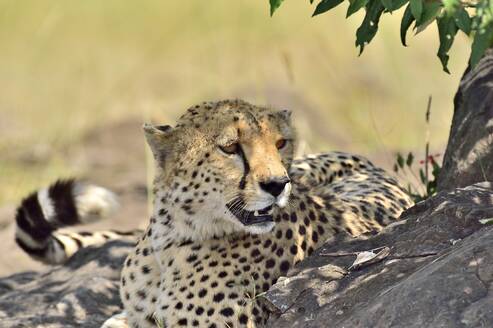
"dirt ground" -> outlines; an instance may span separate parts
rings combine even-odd
[[[78,163],[91,168],[83,178],[87,180],[109,188],[118,194],[121,207],[113,217],[82,227],[78,227],[73,230],[83,230],[88,231],[92,230],[109,229],[130,230],[139,227],[143,228],[147,221],[146,160],[143,137],[138,120],[129,120],[93,132],[89,137],[84,138],[81,145],[71,150],[67,155],[74,166]],[[0,208],[0,240],[3,240],[3,251],[0,257],[0,276],[5,276],[20,271],[41,269],[43,265],[33,260],[20,250],[14,241],[15,221],[15,204],[10,204]]]

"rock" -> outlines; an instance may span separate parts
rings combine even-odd
[[[493,83],[493,49],[489,49],[474,70],[467,69],[461,80],[459,88],[454,100],[454,112],[448,144],[444,157],[442,170],[438,180],[438,190],[451,190],[458,187],[464,187],[477,182],[493,180]]]
[[[120,311],[122,307],[119,296],[119,279],[121,267],[126,256],[133,246],[130,242],[112,241],[99,248],[92,247],[81,250],[63,266],[57,266],[41,272],[27,272],[16,274],[0,279],[0,323],[1,328],[41,327],[46,328],[79,327],[99,327],[108,317]]]
[[[404,213],[403,218],[408,220],[395,223],[377,235],[356,238],[340,235],[330,240],[312,256],[303,261],[289,273],[289,277],[280,279],[265,296],[273,315],[268,325],[275,327],[340,327],[493,327],[493,225],[484,224],[486,219],[493,218],[493,184],[481,183],[469,187],[441,193],[416,205]],[[82,249],[66,265],[53,267],[40,272],[25,272],[0,279],[0,320],[2,328],[17,327],[98,327],[110,316],[122,310],[118,292],[120,269],[125,256],[133,246],[129,243],[114,241],[99,248]],[[384,250],[386,245],[389,249],[388,253],[375,251],[381,258],[366,263],[358,269],[349,270],[359,251]]]
[[[272,327],[493,327],[493,225],[484,224],[486,219],[493,218],[493,183],[481,183],[451,192],[443,192],[414,206],[403,214],[404,221],[395,223],[376,236],[362,236],[358,238],[340,236],[329,241],[313,255],[302,262],[268,291],[265,298],[274,314],[269,323]],[[358,252],[380,249],[386,246],[390,248],[390,253],[379,262],[368,265],[359,270],[349,271]]]

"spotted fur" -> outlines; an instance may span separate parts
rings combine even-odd
[[[296,136],[291,124],[289,112],[256,106],[239,100],[204,103],[191,108],[180,118],[176,127],[145,125],[144,130],[156,161],[156,177],[154,183],[154,211],[147,229],[125,261],[121,279],[121,297],[126,313],[104,327],[130,326],[134,328],[163,327],[260,327],[267,321],[268,312],[259,295],[264,292],[292,267],[337,233],[344,232],[354,236],[370,231],[377,231],[398,218],[401,212],[413,203],[394,179],[363,157],[337,152],[309,156],[293,161]],[[250,213],[274,205],[271,223],[269,214],[262,217]]]

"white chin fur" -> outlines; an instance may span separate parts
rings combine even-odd
[[[291,191],[292,187],[291,183],[287,183],[284,188],[283,192],[281,194],[278,198],[276,202],[277,205],[281,208],[285,207],[287,205]]]
[[[248,226],[243,226],[244,229],[249,232],[253,234],[262,234],[270,232],[273,228],[274,228],[275,224],[274,222],[267,222],[265,223]]]
[[[234,227],[237,228],[233,230],[240,231],[244,231],[248,232],[252,234],[262,234],[270,232],[274,227],[275,226],[275,222],[267,222],[260,224],[253,225],[247,226],[242,224],[236,217],[231,214],[229,216],[229,222],[232,222]]]

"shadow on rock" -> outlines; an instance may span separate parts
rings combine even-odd
[[[404,213],[403,218],[408,220],[395,223],[376,236],[363,236],[355,239],[337,238],[330,240],[312,256],[303,261],[285,278],[281,278],[265,296],[273,315],[268,325],[275,327],[493,327],[493,298],[489,292],[493,285],[493,226],[483,224],[485,219],[493,218],[493,192],[491,183],[481,183],[447,193],[443,192],[428,200],[418,204]],[[359,252],[385,248],[391,250],[382,260],[357,270],[349,270]]]
[[[63,266],[56,266],[43,273],[31,272],[16,274],[0,280],[0,321],[5,328],[12,327],[98,327],[111,315],[121,310],[121,302],[119,296],[119,279],[121,267],[126,256],[132,248],[132,243],[117,241],[112,241],[99,248],[91,247],[81,250]]]

